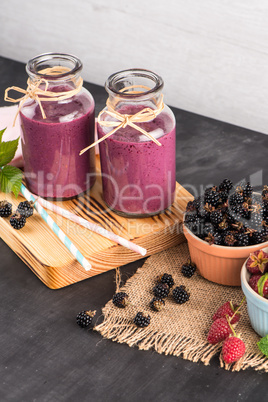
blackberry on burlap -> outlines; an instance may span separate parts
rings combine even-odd
[[[118,292],[113,295],[113,300],[112,298],[113,303],[116,307],[123,308],[125,308],[128,303],[128,295],[124,292]]]
[[[134,324],[141,328],[146,327],[150,324],[150,316],[145,316],[142,312],[138,312],[135,317],[134,320]]]
[[[170,290],[169,286],[165,283],[159,283],[153,288],[153,292],[155,296],[155,297],[164,298],[166,298],[168,295]]]
[[[188,292],[187,291],[185,286],[184,285],[180,285],[180,286],[175,288],[173,291],[173,297],[175,301],[179,304],[182,304],[188,301],[190,297],[190,293]]]
[[[162,299],[158,297],[154,297],[150,302],[150,308],[151,306],[152,310],[157,311],[157,312],[162,310],[165,305],[165,301]]]
[[[190,260],[187,261],[187,262],[182,265],[181,274],[182,272],[183,276],[188,277],[186,278],[191,278],[194,274],[196,270],[196,265]]]
[[[157,278],[157,282],[160,283],[164,283],[168,285],[170,289],[174,284],[174,281],[172,275],[165,273],[163,274],[158,276]]]

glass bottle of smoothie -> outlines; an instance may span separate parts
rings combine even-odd
[[[25,165],[24,169],[27,186],[31,192],[45,198],[60,199],[70,199],[89,189],[95,183],[95,153],[93,149],[83,155],[79,156],[80,150],[94,140],[95,116],[95,104],[92,96],[82,85],[82,79],[80,75],[82,64],[80,60],[74,56],[66,54],[48,53],[33,58],[27,63],[26,70],[29,76],[28,87],[42,89],[43,93],[37,98],[33,92],[25,102],[21,104],[20,114],[22,129],[22,148]]]
[[[140,69],[131,69],[112,74],[105,83],[105,87],[109,95],[107,106],[99,116],[98,123],[98,135],[99,139],[113,130],[122,122],[122,118],[130,117],[147,108],[157,111],[156,115],[143,122],[135,117],[133,121],[136,127],[128,123],[99,143],[103,189],[103,198],[108,207],[120,215],[132,218],[149,216],[161,213],[173,203],[175,195],[176,179],[176,131],[175,117],[169,107],[163,104],[162,95],[163,81],[161,77],[151,71]],[[137,130],[137,126],[155,138],[159,142],[157,144],[141,131]],[[120,113],[121,121],[115,114]],[[117,112],[108,113],[111,109]]]

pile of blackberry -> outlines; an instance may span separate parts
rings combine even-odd
[[[185,215],[185,224],[192,233],[211,244],[235,247],[247,246],[262,243],[268,240],[268,186],[264,186],[261,194],[253,193],[253,189],[249,182],[245,182],[235,187],[229,179],[224,179],[218,186],[214,186],[206,189],[204,195],[196,198],[192,201],[188,202]]]
[[[9,217],[10,215],[10,223],[11,225],[14,229],[18,230],[24,227],[26,223],[26,218],[27,218],[33,215],[33,202],[26,201],[20,202],[16,211],[12,216],[12,204],[8,202],[5,200],[2,201],[0,201],[0,217]]]

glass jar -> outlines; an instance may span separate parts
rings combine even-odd
[[[95,153],[93,149],[79,157],[79,151],[94,140],[95,118],[95,104],[92,96],[82,85],[80,74],[82,67],[81,61],[74,56],[66,54],[46,53],[32,59],[27,63],[26,70],[29,76],[28,83],[32,89],[36,84],[39,89],[55,93],[55,99],[43,92],[43,100],[40,94],[39,99],[32,95],[21,105],[20,114],[22,129],[22,148],[25,165],[24,169],[27,186],[31,192],[45,198],[62,199],[73,198],[89,189],[95,183]]]
[[[158,115],[144,122],[136,122],[135,125],[146,131],[159,141],[159,146],[142,133],[128,124],[120,128],[99,144],[103,189],[103,198],[108,207],[118,214],[131,218],[151,216],[162,212],[172,204],[175,196],[176,178],[176,130],[175,118],[169,107],[162,104],[162,95],[163,81],[161,77],[150,71],[142,69],[131,69],[115,73],[110,76],[104,85],[109,95],[108,103],[114,111],[119,113],[123,118],[132,116],[146,108],[157,110],[162,106],[163,108]],[[97,128],[99,139],[113,130],[121,122],[110,113],[107,106],[99,116]],[[106,122],[116,122],[111,124]]]

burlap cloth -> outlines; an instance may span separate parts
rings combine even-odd
[[[239,361],[231,365],[226,365],[221,358],[221,344],[211,345],[205,340],[212,322],[212,317],[217,308],[227,301],[231,300],[235,303],[239,304],[244,296],[240,287],[230,287],[215,284],[206,280],[196,273],[190,278],[185,278],[180,271],[181,266],[189,257],[187,242],[149,257],[144,264],[126,283],[120,290],[127,292],[131,304],[124,309],[116,308],[110,300],[103,309],[104,321],[94,328],[104,337],[120,343],[126,343],[131,347],[136,346],[142,350],[153,349],[159,353],[174,355],[195,362],[202,362],[207,366],[214,355],[219,355],[220,366],[228,370],[237,371],[250,367],[268,372],[268,360],[259,350],[256,343],[261,339],[251,327],[245,302],[241,309],[242,316],[236,327],[236,332],[240,333],[246,345],[246,353]],[[155,284],[157,275],[165,273],[172,274],[176,286],[184,285],[190,290],[190,298],[187,303],[180,305],[175,302],[170,294],[166,300],[166,304],[162,311],[156,313],[150,309],[149,303],[153,296],[152,289]],[[139,328],[132,323],[137,311],[143,311],[151,316],[151,322],[147,328]]]

